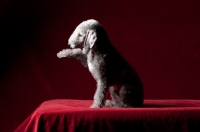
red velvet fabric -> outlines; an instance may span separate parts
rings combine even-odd
[[[88,107],[92,104],[92,100],[60,100],[54,100],[46,101],[39,106],[15,131],[16,132],[67,132],[120,132],[124,131],[149,132],[198,132],[200,131],[200,100],[145,100],[143,108],[102,108],[92,109]]]

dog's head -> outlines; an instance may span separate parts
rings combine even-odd
[[[101,26],[98,21],[92,19],[90,20],[84,21],[78,25],[70,37],[68,41],[68,45],[72,48],[81,48],[89,50],[88,49],[88,48],[92,48],[95,43],[97,39],[97,35],[96,30],[98,27],[102,27]]]

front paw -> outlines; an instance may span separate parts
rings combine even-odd
[[[72,53],[70,49],[65,49],[57,53],[57,57],[59,58],[70,57]]]

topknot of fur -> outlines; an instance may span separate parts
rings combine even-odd
[[[94,30],[98,28],[99,27],[101,27],[101,24],[97,21],[93,19],[89,19],[89,20],[84,21],[77,26],[77,28],[82,30],[87,31],[89,28],[89,30],[93,29]]]

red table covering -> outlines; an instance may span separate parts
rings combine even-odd
[[[137,132],[141,132],[145,131],[150,132],[177,132],[181,131],[186,132],[190,131],[193,132],[200,132],[200,100],[145,100],[143,108],[97,108],[93,109],[89,108],[92,103],[92,100],[75,100],[57,99],[43,102],[14,132],[77,132],[108,132],[130,132],[128,131]]]

